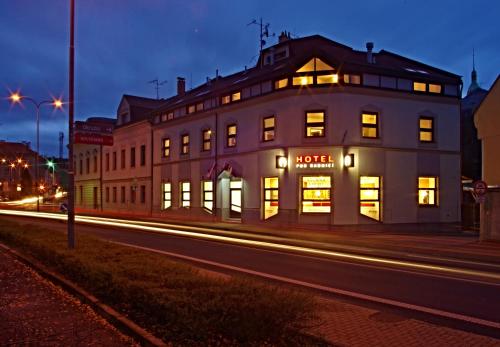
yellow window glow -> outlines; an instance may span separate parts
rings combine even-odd
[[[317,84],[329,84],[338,83],[338,75],[336,74],[332,74],[328,75],[323,75],[317,76]]]
[[[288,79],[286,78],[284,79],[282,79],[275,82],[275,89],[279,89],[284,88],[288,86]]]
[[[308,112],[307,115],[307,123],[323,123],[324,121],[324,112]]]
[[[425,92],[426,90],[426,83],[414,82],[413,83],[413,89],[414,91]]]
[[[265,177],[264,180],[264,219],[267,219],[277,214],[279,207],[279,181],[278,177]]]
[[[315,67],[314,60],[316,58],[313,58],[295,72],[301,73],[299,72],[311,72],[315,71],[314,65]]]
[[[380,220],[380,177],[376,176],[360,176],[360,214],[376,220]]]
[[[365,124],[377,124],[377,114],[369,114],[363,113],[362,116],[362,123]]]
[[[441,93],[441,85],[435,84],[429,84],[429,92],[434,93]]]
[[[231,101],[237,101],[241,99],[241,92],[235,92],[237,93],[233,93],[231,96]]]
[[[437,177],[418,177],[418,201],[419,205],[437,205]]]
[[[303,86],[313,84],[313,76],[300,76],[296,77],[293,77],[293,85],[296,86],[298,85]]]
[[[225,95],[227,96],[223,96],[221,100],[222,104],[226,104],[230,103],[231,99],[230,95]]]

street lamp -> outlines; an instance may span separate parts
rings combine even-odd
[[[24,96],[17,92],[10,94],[9,98],[13,104],[20,103],[24,100],[31,102],[36,108],[36,145],[35,168],[35,187],[37,187],[37,212],[39,212],[39,191],[38,187],[39,183],[39,167],[38,163],[39,157],[39,128],[40,110],[41,106],[46,105],[51,105],[57,109],[61,109],[63,104],[63,103],[60,99],[46,100],[38,102],[30,97]],[[21,163],[21,159],[18,159],[19,163]]]
[[[49,160],[48,162],[47,160],[47,164],[48,168],[52,169],[52,186],[56,185],[55,184],[55,163],[53,161]]]

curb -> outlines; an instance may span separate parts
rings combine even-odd
[[[164,347],[168,345],[126,317],[109,306],[101,302],[97,298],[75,284],[50,270],[44,265],[38,261],[30,257],[24,255],[0,242],[0,247],[28,266],[32,268],[45,278],[61,287],[84,303],[88,305],[97,313],[121,332],[126,335],[131,337],[137,342],[144,346]]]

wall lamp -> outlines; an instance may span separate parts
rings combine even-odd
[[[287,157],[283,156],[276,156],[276,168],[281,169],[286,169],[288,165],[288,161]]]
[[[350,153],[352,154],[346,154],[343,159],[343,161],[344,167],[349,168],[351,168],[355,166],[355,161],[354,154]]]

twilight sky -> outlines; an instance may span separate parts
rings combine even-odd
[[[92,116],[114,116],[122,93],[156,98],[154,87],[146,82],[157,78],[168,81],[160,91],[160,98],[173,95],[177,76],[186,76],[188,88],[204,82],[207,76],[213,77],[217,68],[223,76],[255,64],[258,51],[258,27],[247,23],[260,17],[271,24],[270,29],[278,35],[284,29],[299,37],[320,34],[356,49],[364,50],[366,41],[375,42],[375,51],[385,49],[463,76],[464,90],[469,86],[473,47],[476,52],[476,66],[480,86],[489,88],[500,71],[500,27],[497,16],[500,12],[500,3],[495,1],[437,0],[306,1],[296,0],[271,1],[181,0],[76,0],[76,58],[75,117],[82,120]],[[68,97],[69,0],[0,0],[0,140],[35,142],[35,109],[29,104],[12,107],[6,99],[10,90],[17,90],[38,100],[50,99],[51,95]],[[58,131],[64,131],[67,136],[67,113],[43,107],[41,119],[41,153],[58,154]],[[267,40],[275,44],[277,37]]]

